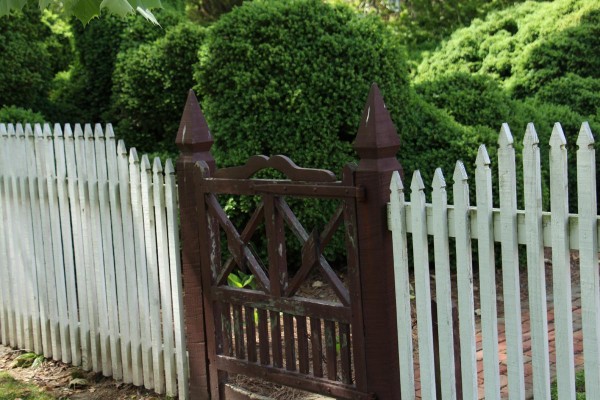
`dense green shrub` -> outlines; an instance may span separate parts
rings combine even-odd
[[[478,144],[490,137],[491,130],[462,127],[446,114],[420,99],[409,85],[404,50],[399,47],[397,38],[376,17],[359,15],[346,6],[325,4],[318,0],[272,1],[254,0],[225,15],[212,27],[202,52],[198,72],[198,92],[201,96],[203,108],[215,139],[213,151],[220,167],[238,165],[254,154],[287,154],[301,166],[326,168],[339,173],[344,163],[357,158],[351,147],[371,82],[378,83],[401,138],[402,147],[398,156],[409,179],[414,168],[430,168],[423,176],[429,184],[435,166],[442,166],[447,177],[451,177],[456,159],[474,160]],[[323,223],[324,209],[315,207],[302,214],[309,226]]]
[[[567,73],[565,76],[551,81],[541,88],[537,94],[537,98],[545,102],[567,106],[579,113],[586,116],[593,116],[600,117],[600,79],[588,77],[584,78],[575,74]]]
[[[205,29],[190,23],[183,23],[169,30],[166,35],[152,43],[143,45],[119,54],[113,78],[114,85],[113,89],[112,118],[118,122],[117,135],[125,139],[128,145],[135,147],[140,151],[147,152],[160,150],[175,151],[174,140],[178,127],[188,90],[194,85],[193,66],[198,60],[198,50],[205,36]]]
[[[41,113],[35,112],[30,109],[26,109],[14,106],[4,106],[0,108],[0,123],[44,123],[46,120]]]
[[[63,50],[60,40],[55,37],[48,25],[42,22],[40,11],[36,8],[27,6],[24,11],[0,19],[0,107],[6,105],[12,105],[40,110],[44,110],[47,106],[47,98],[52,78],[63,66],[59,60],[60,54]]]
[[[149,43],[165,35],[166,29],[179,23],[184,19],[184,15],[168,6],[155,12],[156,17],[161,22],[161,26],[157,26],[148,22],[143,16],[136,14],[123,19],[113,15],[104,15],[100,18],[91,20],[89,24],[84,27],[78,20],[73,19],[71,24],[73,32],[76,58],[69,73],[58,76],[54,83],[51,98],[56,104],[57,111],[56,120],[63,122],[90,122],[106,121],[111,119],[110,111],[113,82],[112,80],[117,56],[120,52],[136,48],[143,43]]]
[[[478,73],[487,74],[501,82],[511,93],[523,98],[533,94],[548,82],[572,72],[583,77],[600,77],[600,56],[597,51],[600,45],[600,3],[594,0],[558,0],[553,2],[526,2],[502,11],[489,14],[485,20],[475,20],[469,27],[456,31],[447,42],[423,60],[416,76],[417,81],[433,80],[441,75],[454,72]]]

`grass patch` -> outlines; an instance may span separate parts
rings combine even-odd
[[[0,372],[0,400],[13,400],[17,399],[28,400],[54,400],[55,398],[45,393],[35,385],[24,383],[15,379],[6,372]]]
[[[585,378],[584,371],[578,371],[575,376],[576,396],[576,400],[586,400],[585,391]],[[551,390],[552,400],[558,400],[558,396],[557,381],[553,382]]]

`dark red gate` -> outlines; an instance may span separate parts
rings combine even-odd
[[[400,144],[378,90],[374,87],[369,97],[355,146],[361,158],[359,167],[346,166],[339,182],[331,171],[300,168],[285,156],[254,156],[243,166],[218,170],[210,153],[212,138],[194,95],[190,93],[178,136],[178,144],[183,153],[178,166],[182,226],[186,319],[190,360],[192,398],[227,398],[229,374],[240,374],[335,397],[348,399],[399,398],[398,368],[391,247],[386,221],[386,205],[390,195],[387,186],[392,171],[400,168],[394,156]],[[336,200],[338,207],[322,230],[308,229],[302,225],[288,204],[289,198],[314,198]],[[219,195],[254,196],[258,204],[243,230],[233,225],[219,201]],[[322,253],[338,229],[342,230],[346,248],[347,271],[343,282]],[[337,297],[333,302],[307,297],[297,293],[312,271],[318,271]],[[253,275],[256,289],[230,287],[227,282],[229,275],[239,269]],[[288,271],[286,232],[297,239],[301,247],[295,272]],[[249,242],[259,228],[265,230],[267,255],[264,261]],[[278,170],[285,179],[256,179],[255,174],[265,169]]]

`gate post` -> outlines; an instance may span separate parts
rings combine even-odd
[[[371,88],[353,147],[361,159],[355,173],[355,184],[365,189],[365,200],[356,202],[359,258],[359,270],[362,305],[364,337],[364,348],[366,372],[366,392],[374,393],[377,399],[388,400],[400,399],[399,366],[396,321],[392,239],[387,222],[387,207],[390,197],[389,188],[392,172],[402,170],[395,156],[400,146],[400,141],[378,87],[374,84]]]
[[[176,141],[180,154],[177,164],[177,175],[180,213],[182,266],[184,289],[184,304],[187,346],[189,355],[190,391],[190,399],[210,399],[208,380],[208,369],[203,300],[201,278],[201,248],[199,238],[199,218],[195,202],[193,176],[192,172],[197,161],[205,161],[211,169],[215,169],[215,162],[210,152],[213,140],[194,92],[190,89],[183,113]]]

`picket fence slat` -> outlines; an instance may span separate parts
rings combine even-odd
[[[419,171],[415,171],[411,185],[411,203],[413,207],[412,221],[415,228],[413,235],[413,250],[417,315],[418,344],[419,352],[421,387],[421,395],[423,399],[436,399],[435,370],[431,309],[430,279],[425,207],[426,202],[424,190],[425,187]]]
[[[558,395],[560,399],[575,400],[575,375],[573,334],[571,277],[570,254],[568,246],[569,240],[568,211],[568,183],[566,138],[559,123],[555,123],[550,140],[550,193],[552,220],[552,240],[553,298],[555,321],[555,330],[556,366]]]
[[[144,216],[142,208],[141,172],[139,159],[135,148],[130,149],[130,175],[133,219],[135,229],[134,236],[136,255],[137,287],[138,286],[141,339],[143,374],[144,386],[151,390],[154,386],[154,382],[150,309],[148,289],[148,272],[146,268],[147,263],[144,221]]]
[[[396,300],[397,322],[400,374],[400,384],[402,399],[415,400],[415,389],[413,361],[412,326],[410,296],[409,262],[406,232],[404,189],[398,172],[393,172],[390,188],[391,193],[390,200],[390,219],[392,231],[394,262],[395,290]]]
[[[505,312],[505,333],[507,349],[507,360],[508,390],[511,398],[525,398],[525,392],[523,349],[522,336],[520,290],[517,207],[517,191],[515,151],[513,145],[513,137],[507,124],[503,124],[500,131],[498,143],[499,198],[500,202],[500,218],[499,223],[493,226],[500,226],[501,256],[504,306]]]
[[[577,155],[577,178],[579,225],[580,253],[580,270],[583,340],[584,348],[585,380],[586,398],[600,398],[600,337],[600,287],[598,267],[597,206],[596,181],[596,163],[594,145],[595,141],[588,124],[584,123],[581,128],[577,141],[578,148]]]
[[[439,340],[438,347],[439,351],[440,375],[442,395],[443,399],[457,399],[455,368],[452,305],[452,294],[450,270],[450,255],[448,229],[446,183],[440,168],[436,168],[432,184],[433,191],[432,202],[434,208],[433,219],[436,229],[433,235],[434,245],[435,279],[436,289],[437,321]]]
[[[471,252],[471,238],[469,218],[469,193],[468,178],[462,162],[457,162],[454,173],[454,179],[453,190],[455,206],[457,215],[455,220],[456,240],[458,306],[461,355],[461,367],[463,398],[476,400],[478,395],[478,383],[476,359],[473,284],[473,278]]]
[[[92,190],[90,190],[90,178],[88,172],[88,155],[85,136],[81,125],[77,124],[75,127],[75,147],[77,156],[76,161],[78,181],[79,202],[81,206],[83,250],[85,261],[86,298],[89,315],[91,363],[93,372],[100,372],[102,369],[101,364],[100,323],[95,276],[96,265],[95,246],[94,231],[92,213]]]
[[[112,233],[111,241],[113,245],[114,269],[111,269],[111,276],[115,279],[114,288],[116,295],[112,300],[118,304],[113,304],[113,314],[116,314],[115,323],[119,325],[115,334],[118,335],[120,345],[116,352],[119,357],[117,361],[124,383],[131,383],[130,344],[129,322],[130,316],[128,310],[126,270],[123,231],[121,219],[121,205],[119,193],[120,189],[119,184],[116,144],[112,127],[109,123],[106,127],[105,142],[106,150],[107,182],[110,207],[110,225]]]
[[[493,228],[493,215],[492,182],[489,156],[484,145],[480,145],[478,152],[475,172],[476,188],[477,224],[478,237],[480,290],[480,302],[483,348],[484,386],[486,399],[500,399],[500,380],[498,350],[497,303],[495,272],[494,240],[492,236]]]
[[[0,262],[4,261],[4,266],[0,270],[0,337],[1,343],[5,345],[9,344],[8,333],[8,314],[7,316],[9,298],[8,298],[9,290],[7,286],[8,280],[8,273],[7,268],[8,264],[7,260],[8,260],[5,230],[0,228]],[[6,178],[5,173],[8,168],[4,164],[5,157],[0,152],[0,217],[2,221],[6,221],[5,206],[6,197],[4,191],[4,183]],[[6,124],[0,124],[0,140],[3,140],[7,134],[6,128]]]

